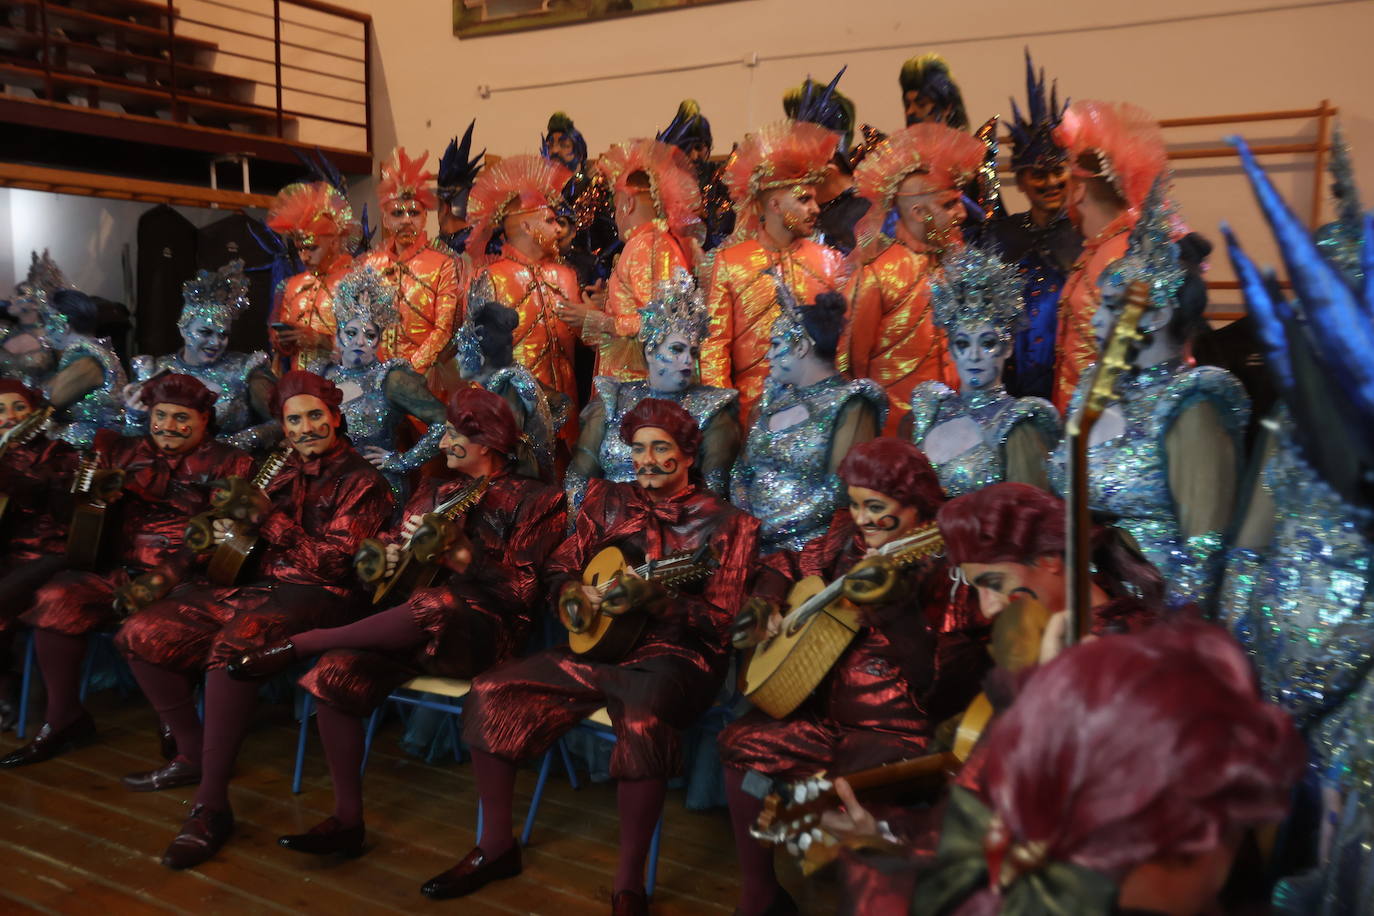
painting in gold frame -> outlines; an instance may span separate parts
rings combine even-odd
[[[466,38],[598,21],[634,15],[730,2],[741,0],[453,0],[454,32],[459,38]]]

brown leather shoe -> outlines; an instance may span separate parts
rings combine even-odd
[[[288,640],[278,644],[251,650],[229,661],[226,666],[226,673],[233,679],[247,681],[268,678],[286,669],[296,658],[295,646]]]
[[[138,792],[150,792],[197,784],[201,781],[202,771],[200,765],[189,762],[183,758],[177,757],[161,768],[155,770],[131,774],[122,777],[121,782],[127,790]]]
[[[196,805],[191,811],[180,832],[164,853],[161,862],[166,867],[177,870],[190,868],[200,865],[215,855],[233,832],[234,820],[231,810],[212,810],[203,805]]]
[[[614,893],[612,897],[612,916],[649,916],[649,909],[646,895],[643,891],[626,890]]]
[[[89,713],[84,712],[80,718],[61,729],[54,729],[46,722],[31,742],[0,758],[0,768],[15,768],[45,761],[90,741],[95,735],[95,724]]]
[[[426,882],[421,889],[422,894],[433,899],[445,899],[469,895],[491,882],[516,876],[522,872],[520,845],[513,842],[508,850],[494,859],[489,859],[480,847],[476,847],[455,866]]]
[[[365,826],[361,823],[351,827],[345,827],[332,816],[303,834],[280,836],[278,842],[281,847],[295,851],[315,855],[337,855],[354,859],[365,852]]]

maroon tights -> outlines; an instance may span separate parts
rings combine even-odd
[[[425,632],[416,625],[409,607],[403,604],[377,613],[345,626],[310,630],[291,636],[297,658],[306,658],[331,649],[371,649],[380,651],[402,649],[417,645],[427,638]]]
[[[661,817],[666,789],[666,779],[647,779],[618,782],[617,803],[620,825],[619,859],[614,888],[616,892],[627,890],[643,891],[645,864],[654,831]],[[473,748],[472,763],[482,806],[483,827],[477,844],[488,858],[497,858],[514,844],[512,812],[516,768],[512,762]]]
[[[763,802],[741,788],[746,771],[728,765],[724,769],[725,787],[741,876],[741,895],[737,912],[742,916],[756,916],[765,912],[782,890],[775,873],[773,848],[761,844],[749,833],[763,807]]]
[[[334,818],[345,827],[357,826],[363,819],[362,770],[365,748],[365,725],[362,719],[347,714],[328,704],[322,702],[316,704],[317,724],[330,772],[335,798]]]
[[[202,724],[196,709],[193,679],[179,672],[150,664],[137,658],[129,658],[129,665],[142,690],[162,720],[172,731],[177,746],[177,757],[189,763],[200,765],[202,753]]]
[[[55,730],[69,726],[85,713],[80,700],[81,673],[88,641],[86,636],[73,636],[44,629],[34,629],[33,634],[35,652],[43,675],[47,695],[45,715],[45,722]]]

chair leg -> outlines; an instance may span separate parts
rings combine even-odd
[[[299,794],[301,790],[305,747],[314,701],[313,695],[306,693],[302,703],[297,744],[297,750],[292,782],[292,794]]]
[[[21,679],[20,703],[19,716],[16,726],[16,735],[20,738],[25,738],[27,729],[30,693],[33,672],[36,666],[36,653],[33,632],[29,630],[24,656]]]
[[[663,824],[663,816],[661,815],[654,832],[651,841],[647,866],[648,872],[645,885],[647,898],[653,898],[655,887]]]
[[[365,773],[371,747],[385,708],[385,701],[373,711],[369,718],[365,733],[365,738],[361,771]]]
[[[575,790],[580,789],[580,784],[578,776],[565,741],[561,737],[557,743],[557,747],[561,756],[562,761],[571,786]]]
[[[83,662],[79,692],[79,699],[83,705],[86,701],[92,676],[97,658],[99,640],[97,636],[88,637],[87,650]]]
[[[483,830],[484,822],[484,816],[482,803],[479,798],[477,806],[476,831],[477,842],[480,842]]]
[[[541,764],[535,787],[520,838],[520,844],[523,846],[528,844],[534,822],[553,760],[553,749],[549,749],[545,755]]]

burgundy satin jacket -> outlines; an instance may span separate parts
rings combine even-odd
[[[76,463],[77,451],[68,443],[39,436],[29,442],[11,447],[0,461],[0,491],[9,497],[0,530],[4,545],[0,547],[11,561],[25,561],[64,550],[69,502],[61,495],[70,487],[70,475]]]

